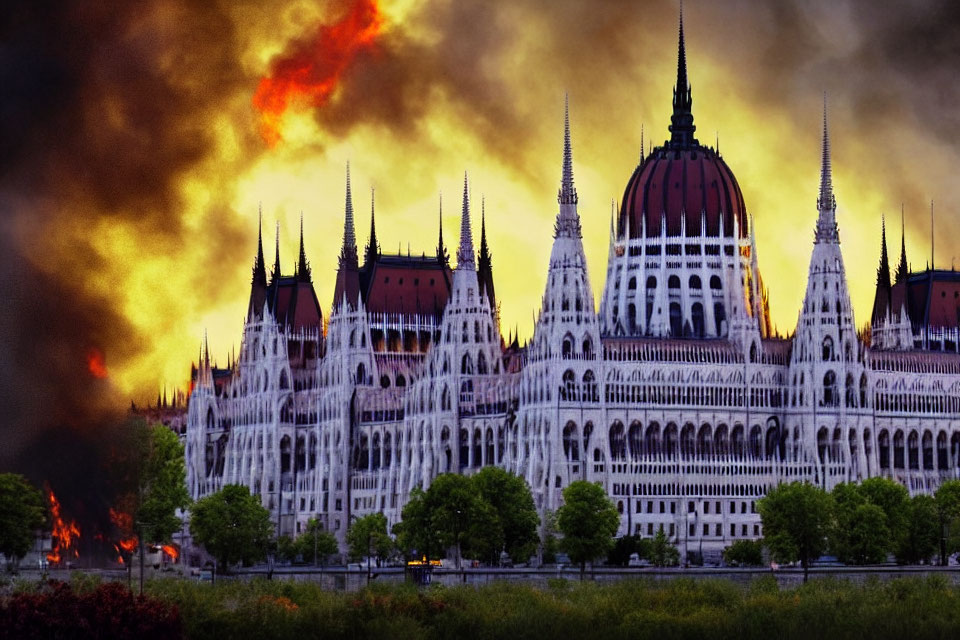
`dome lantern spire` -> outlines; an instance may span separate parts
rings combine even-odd
[[[692,92],[687,76],[682,7],[681,3],[679,23],[677,79],[673,94],[673,112],[669,128],[671,132],[670,147],[685,148],[698,145],[694,133],[696,129],[692,112]]]

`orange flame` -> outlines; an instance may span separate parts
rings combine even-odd
[[[47,555],[47,559],[50,563],[59,564],[65,555],[71,555],[79,558],[79,552],[73,545],[79,538],[81,534],[80,528],[73,520],[65,521],[62,516],[60,503],[51,489],[47,488],[48,499],[53,527],[51,535],[52,546],[51,550]]]
[[[384,21],[376,0],[356,0],[347,15],[334,24],[321,26],[313,38],[299,43],[292,52],[271,61],[271,75],[262,78],[252,99],[253,106],[260,112],[260,134],[266,144],[271,147],[281,140],[281,118],[294,101],[316,107],[324,106],[336,88],[343,73],[361,50],[371,47],[382,29]]]
[[[163,552],[171,558],[171,560],[176,561],[179,555],[179,552],[175,546],[171,545],[163,545],[162,548]]]
[[[93,377],[100,379],[106,378],[108,375],[108,371],[106,367],[103,353],[98,348],[90,348],[87,353],[87,364],[88,370]]]
[[[137,536],[132,534],[133,524],[133,518],[130,514],[110,508],[109,511],[110,520],[120,531],[125,537],[118,541],[114,546],[118,554],[117,561],[121,564],[125,564],[124,554],[131,555],[137,547],[139,541]]]

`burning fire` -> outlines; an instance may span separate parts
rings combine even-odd
[[[330,25],[322,25],[314,37],[302,42],[287,54],[272,61],[270,75],[261,79],[252,100],[253,105],[260,113],[260,134],[266,144],[272,148],[281,138],[281,118],[294,101],[318,108],[326,103],[338,84],[340,77],[361,50],[372,47],[383,26],[384,21],[376,0],[355,0],[351,10],[339,21]]]
[[[179,556],[179,552],[175,546],[171,545],[163,545],[162,548],[163,552],[175,562]]]
[[[73,546],[78,540],[81,533],[79,527],[74,520],[64,521],[61,511],[61,505],[51,489],[47,488],[48,499],[53,527],[51,535],[52,543],[51,551],[47,555],[47,559],[50,563],[59,564],[65,556],[71,555],[75,558],[79,557],[79,551]]]
[[[87,364],[88,370],[93,377],[100,379],[106,378],[108,375],[108,371],[106,367],[103,353],[98,348],[91,348],[87,353]]]
[[[110,520],[125,537],[119,540],[114,546],[118,554],[117,561],[121,564],[125,564],[124,555],[131,555],[136,548],[139,542],[137,536],[132,534],[133,526],[133,519],[130,514],[110,508],[109,511]]]

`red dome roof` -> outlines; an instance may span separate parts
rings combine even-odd
[[[741,238],[748,235],[748,218],[741,190],[732,172],[720,156],[714,150],[701,146],[694,140],[692,145],[657,147],[635,170],[626,187],[619,215],[619,228],[624,234],[629,220],[630,238],[640,237],[644,216],[646,237],[655,237],[661,234],[661,220],[665,219],[667,236],[680,236],[684,216],[687,236],[700,236],[702,214],[706,216],[706,234],[712,236],[720,235],[720,221],[722,216],[724,237],[732,237],[735,217]]]

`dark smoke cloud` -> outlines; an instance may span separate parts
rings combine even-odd
[[[130,398],[122,398],[110,381],[93,376],[86,362],[92,349],[104,353],[108,372],[150,348],[150,336],[141,334],[122,313],[123,291],[97,292],[87,281],[103,272],[104,260],[90,243],[91,230],[119,222],[131,226],[139,237],[146,260],[152,252],[173,253],[186,239],[177,184],[209,154],[212,144],[208,123],[224,99],[243,83],[230,19],[207,2],[153,0],[133,3],[46,2],[9,2],[0,13],[0,189],[0,400],[0,469],[26,472],[36,483],[49,482],[67,509],[75,511],[91,501],[109,501],[113,491],[109,469],[110,444],[116,445]],[[210,276],[221,260],[237,261],[250,250],[236,242],[238,231],[228,204],[231,193],[218,193],[204,213],[203,227],[211,229],[209,263],[196,274],[195,289],[215,293],[216,283]]]

